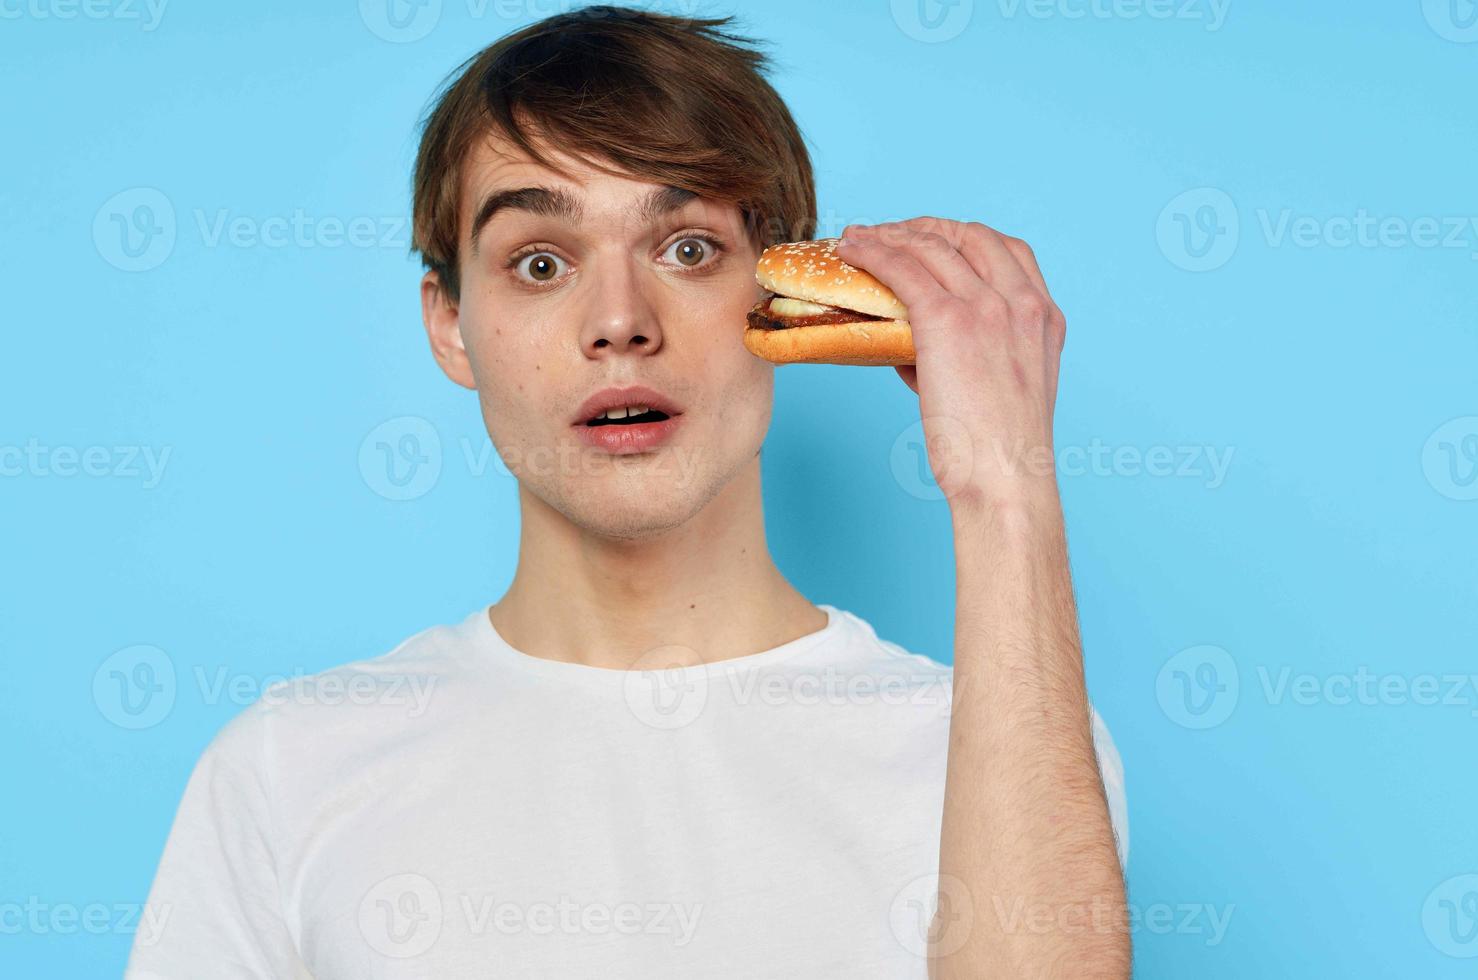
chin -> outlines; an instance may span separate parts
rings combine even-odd
[[[717,443],[710,432],[694,432],[651,453],[612,455],[583,449],[561,456],[559,466],[509,466],[525,489],[588,534],[614,539],[636,540],[658,536],[689,523],[742,476],[747,466],[758,466],[758,454],[765,435],[764,426],[749,427],[747,419],[730,417],[728,430],[721,431]],[[768,422],[768,415],[754,421]]]
[[[596,489],[597,494],[577,493],[573,506],[561,508],[573,523],[590,533],[609,538],[635,540],[654,537],[687,524],[715,496],[721,487],[708,488],[697,483],[680,487],[664,477],[655,482],[636,481],[625,487],[594,486],[582,490]]]

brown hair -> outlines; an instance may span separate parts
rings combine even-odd
[[[476,141],[493,132],[509,138],[539,163],[555,167],[535,146],[536,139],[605,172],[633,175],[737,205],[757,246],[811,238],[816,222],[814,176],[803,138],[785,103],[761,74],[771,65],[752,40],[723,30],[733,18],[683,18],[603,5],[552,16],[499,39],[453,72],[425,118],[413,178],[413,248],[439,277],[453,302],[458,298],[458,213],[463,163]]]

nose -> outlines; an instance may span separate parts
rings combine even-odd
[[[596,359],[634,354],[649,356],[661,348],[663,338],[656,310],[645,289],[638,270],[630,258],[607,255],[589,265],[587,282],[591,287],[587,300],[589,309],[582,326],[581,346],[587,357]]]

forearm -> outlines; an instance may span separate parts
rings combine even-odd
[[[1031,461],[1050,458],[1052,423],[1066,319],[1051,297],[1035,256],[1028,244],[979,223],[922,217],[878,226],[848,225],[836,254],[874,275],[906,306],[916,357],[897,372],[920,397],[921,420],[936,483],[949,500],[955,527],[957,594],[955,669],[940,855],[940,909],[932,934],[931,975],[945,980],[1065,977],[1093,979],[1129,977],[1130,957],[1123,886],[1105,794],[1096,764],[1061,512],[1054,478]]]
[[[1124,887],[1094,748],[1061,509],[1055,487],[1040,486],[1014,496],[1010,502],[957,500],[953,505],[957,574],[955,674],[940,855],[941,890],[962,886],[973,905],[969,916],[939,921],[935,978],[1126,978],[1131,970]]]

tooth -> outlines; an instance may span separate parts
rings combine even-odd
[[[625,407],[618,407],[606,411],[604,417],[612,419],[620,419],[627,417],[627,411]]]
[[[645,414],[648,410],[648,406],[637,406],[630,408],[629,413],[631,415],[640,415]]]

